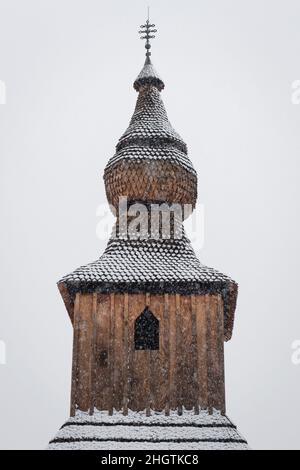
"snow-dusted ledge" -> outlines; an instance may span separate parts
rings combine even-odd
[[[70,418],[62,427],[55,437],[49,444],[48,450],[62,449],[95,450],[232,450],[247,450],[248,446],[246,441],[238,432],[235,426],[227,416],[223,416],[216,410],[211,414],[203,410],[197,415],[192,411],[184,410],[182,416],[172,410],[168,417],[164,413],[152,412],[150,416],[146,416],[146,412],[134,412],[129,410],[125,417],[122,412],[115,411],[111,416],[107,412],[95,411],[93,415],[78,411],[75,417]]]

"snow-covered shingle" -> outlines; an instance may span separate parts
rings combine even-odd
[[[188,239],[184,235],[181,239],[135,240],[112,237],[102,256],[94,262],[79,268],[62,278],[60,282],[66,286],[70,296],[73,300],[76,292],[127,292],[132,293],[143,292],[158,293],[204,294],[208,293],[212,294],[219,293],[223,296],[225,310],[224,326],[226,340],[231,337],[237,290],[237,284],[227,276],[212,268],[203,265],[198,259]]]
[[[120,412],[116,412],[110,417],[107,412],[96,411],[91,417],[88,413],[78,412],[75,417],[68,420],[48,446],[48,450],[64,450],[68,449],[97,450],[213,450],[247,450],[248,446],[246,441],[238,432],[235,425],[228,418],[215,411],[211,414],[204,410],[197,414],[192,411],[185,410],[180,417],[176,411],[171,411],[169,416],[155,411],[148,417],[145,412],[134,412],[129,410],[126,417]]]
[[[147,57],[144,66],[134,82],[133,86],[138,92],[142,86],[150,85],[155,86],[160,92],[164,87],[164,83],[157,72],[153,66],[149,57]]]

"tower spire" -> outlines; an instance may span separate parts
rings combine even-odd
[[[140,91],[141,87],[146,85],[155,86],[160,92],[164,87],[164,83],[157,73],[152,64],[150,58],[151,54],[150,50],[151,46],[150,40],[155,38],[154,32],[156,34],[155,24],[150,23],[149,14],[149,6],[148,9],[148,17],[145,23],[140,26],[139,34],[141,35],[140,39],[145,40],[146,55],[146,59],[143,68],[134,83],[134,87],[136,91]]]
[[[154,33],[158,32],[155,28],[155,24],[151,24],[150,22],[149,15],[149,11],[150,9],[148,5],[148,16],[145,24],[141,25],[140,27],[139,34],[141,35],[140,39],[145,40],[146,56],[146,63],[151,63],[150,59],[151,53],[150,51],[151,47],[150,39],[154,39],[155,37]]]

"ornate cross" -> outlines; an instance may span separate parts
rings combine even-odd
[[[152,33],[156,33],[157,31],[156,29],[152,29],[155,27],[155,24],[150,24],[149,17],[149,7],[148,10],[148,18],[145,24],[140,26],[141,30],[140,29],[139,34],[141,34],[141,38],[139,39],[146,40],[145,46],[147,53],[146,51],[146,56],[149,61],[150,59],[150,54],[151,56],[150,47],[151,49],[150,39],[156,38],[154,37],[156,36]]]

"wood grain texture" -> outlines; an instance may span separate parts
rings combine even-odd
[[[196,299],[193,294],[191,297],[191,375],[192,373],[191,380],[191,385],[193,392],[193,404],[196,415],[199,413],[199,376],[198,366],[197,343],[197,318]]]
[[[119,411],[123,408],[124,394],[123,392],[125,384],[124,358],[125,344],[125,337],[124,300],[124,294],[115,294],[115,307],[113,321],[115,326],[114,327],[115,336],[114,337],[114,360],[113,383],[114,407]]]
[[[184,366],[183,359],[183,346],[184,348],[182,337],[182,326],[183,328],[182,321],[180,295],[176,293],[175,298],[175,304],[176,326],[176,360],[175,379],[176,399],[176,403],[179,414],[182,409],[184,396],[183,395],[183,370]]]
[[[98,380],[96,363],[97,345],[97,341],[96,334],[97,330],[96,326],[97,312],[97,294],[93,292],[92,305],[92,314],[91,319],[92,323],[91,342],[91,359],[90,363],[91,367],[91,377],[90,406],[90,414],[93,414],[96,404],[96,390],[98,390],[99,384]]]
[[[198,397],[199,401],[199,404],[202,409],[207,409],[208,405],[208,379],[207,372],[208,374],[207,365],[207,322],[206,318],[209,313],[207,308],[208,296],[204,296],[200,298],[196,298],[196,320],[197,342],[197,367],[198,381],[199,393]]]
[[[207,318],[207,347],[208,355],[207,353],[208,369],[208,407],[210,412],[214,409],[222,410],[224,398],[224,365],[221,358],[220,341],[223,343],[223,329],[220,322],[221,309],[220,308],[219,296],[215,295],[216,296],[210,296],[209,303],[209,315]],[[223,350],[222,355],[223,357]]]
[[[191,410],[195,404],[195,390],[193,386],[194,366],[194,359],[192,325],[192,311],[191,296],[181,296],[180,305],[181,324],[182,346],[182,403],[185,407],[187,409]]]
[[[214,400],[215,390],[214,386],[215,382],[215,377],[212,375],[214,370],[213,365],[213,356],[216,352],[212,350],[213,347],[214,331],[212,331],[214,320],[213,315],[214,317],[213,310],[214,306],[213,299],[211,295],[207,295],[206,298],[206,340],[207,362],[208,396],[208,407],[209,413],[213,413]]]
[[[96,372],[98,379],[98,388],[96,391],[96,407],[100,410],[109,410],[111,388],[110,390],[110,378],[109,361],[110,361],[109,352],[110,316],[110,294],[97,294],[97,303],[95,327],[96,329],[95,336],[96,334],[96,356],[95,360],[96,366]]]
[[[73,303],[67,287],[65,283],[64,282],[61,282],[58,284],[58,288],[62,297],[64,303],[69,316],[73,326],[74,324],[74,316],[75,306],[75,302]]]
[[[79,338],[80,334],[79,333],[79,324],[78,320],[79,304],[79,294],[77,294],[75,299],[74,312],[74,317],[73,322],[74,320],[73,331],[73,346],[72,369],[72,374],[71,395],[71,399],[70,416],[75,416],[77,401],[77,383],[79,371],[78,366],[78,358]]]
[[[219,390],[220,396],[219,394],[220,401],[218,405],[218,409],[220,409],[221,413],[225,415],[226,411],[226,406],[225,383],[225,375],[224,352],[224,305],[223,300],[221,295],[218,295],[218,325],[217,346],[218,352],[219,374]]]
[[[129,388],[129,383],[128,383],[130,379],[129,374],[129,352],[128,343],[129,335],[128,331],[129,315],[129,298],[128,294],[124,294],[124,336],[123,347],[124,345],[123,353],[123,357],[124,363],[123,368],[124,372],[123,397],[123,411],[124,415],[128,415]]]
[[[114,392],[114,370],[115,348],[115,343],[114,345],[115,337],[115,324],[114,320],[115,304],[115,294],[111,292],[110,297],[110,307],[109,330],[108,353],[108,357],[109,361],[108,363],[109,371],[109,387],[110,391],[109,404],[109,414],[112,415],[115,401]]]
[[[92,295],[86,294],[77,294],[78,296],[76,318],[76,327],[78,331],[77,360],[76,389],[76,407],[84,411],[88,411],[90,406],[91,380],[91,368],[92,346],[92,313],[93,299]]]
[[[167,358],[165,353],[166,347],[166,343],[165,338],[168,334],[165,324],[164,312],[165,308],[165,299],[164,295],[152,295],[150,302],[150,309],[155,317],[159,320],[159,350],[149,351],[150,359],[151,394],[152,408],[161,411],[164,409],[166,402],[167,389],[168,383],[166,375],[167,363]]]
[[[126,414],[129,410],[146,410],[149,414],[151,409],[168,412],[172,409],[177,409],[180,414],[184,408],[196,410],[216,408],[225,414],[224,355],[224,345],[223,301],[220,295],[188,296],[169,294],[156,295],[116,293],[117,294],[77,294],[75,301],[72,383],[71,402],[71,416],[78,409],[93,412],[94,408],[106,410],[112,415],[113,409],[122,410]],[[134,337],[135,321],[147,305],[159,322],[159,350],[135,350]]]
[[[138,294],[129,298],[130,306],[130,315],[129,326],[131,333],[129,337],[131,359],[132,363],[131,382],[131,390],[129,408],[133,410],[145,409],[150,400],[150,376],[148,355],[148,351],[140,350],[135,351],[134,340],[135,321],[144,310],[146,303],[146,298],[145,294]]]
[[[181,204],[190,204],[195,207],[197,196],[197,177],[192,173],[181,166],[164,160],[151,160],[146,162],[140,162],[120,161],[105,171],[105,186],[107,198],[110,204],[117,208],[119,201],[119,197],[126,196],[128,200],[133,201],[151,202],[164,201]]]
[[[163,365],[162,378],[164,386],[162,393],[162,396],[164,393],[163,406],[164,406],[166,415],[168,415],[170,411],[170,319],[169,317],[170,313],[170,309],[169,294],[164,294],[163,314],[162,325],[160,331],[160,346],[162,354],[162,361]]]
[[[177,320],[176,313],[176,295],[169,295],[168,311],[169,313],[169,355],[170,353],[169,362],[169,403],[170,409],[175,410],[177,407],[177,395],[178,391],[176,387],[176,382],[177,372],[176,368],[177,346],[177,329],[176,324]]]

